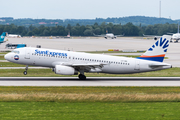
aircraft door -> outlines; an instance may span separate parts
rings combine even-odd
[[[140,70],[140,61],[138,60],[135,61],[135,66],[134,70]]]
[[[30,59],[30,49],[28,48],[26,48],[25,55],[25,59]]]

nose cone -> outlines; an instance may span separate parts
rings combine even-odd
[[[5,59],[9,61],[10,59],[10,55],[8,54],[7,53],[4,57]]]

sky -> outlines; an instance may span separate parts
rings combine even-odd
[[[0,17],[12,17],[16,19],[20,18],[24,18],[43,19],[41,18],[50,19],[89,19],[115,17],[119,18],[120,17],[136,16],[140,16],[159,17],[159,6],[160,0],[6,0],[4,4],[1,4],[0,10],[1,12]],[[161,0],[161,17],[166,18],[170,18],[174,20],[180,19],[179,11],[180,9],[180,0]]]

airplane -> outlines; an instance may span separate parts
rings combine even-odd
[[[174,40],[175,43],[179,41],[177,40],[180,40],[179,25],[179,22],[178,25],[178,29],[177,33],[173,34],[175,33],[169,33],[167,34],[172,34],[172,38],[171,38],[170,42],[173,42]]]
[[[167,63],[163,63],[163,61],[169,45],[169,39],[171,38],[162,37],[152,45],[144,54],[139,57],[135,58],[122,57],[106,55],[102,54],[94,54],[79,52],[68,51],[51,49],[39,48],[27,47],[15,49],[15,50],[5,55],[4,58],[9,61],[14,63],[26,65],[24,73],[25,76],[27,74],[28,66],[28,65],[37,66],[47,67],[52,68],[52,71],[56,73],[54,74],[69,75],[78,75],[79,79],[82,80],[86,80],[85,72],[99,73],[120,74],[127,74],[144,72],[160,70],[165,69],[172,68],[172,65]],[[80,73],[79,75],[77,74]]]
[[[7,41],[4,41],[5,36],[6,38],[7,32],[3,32],[0,37],[0,44],[5,42]]]
[[[172,34],[172,36],[170,35],[168,36],[171,36],[170,42],[173,42],[174,40],[175,43],[179,41],[177,40],[180,40],[179,26],[179,22],[178,25],[178,32],[176,33],[166,33],[168,34]],[[144,37],[154,37],[154,40],[156,40],[160,38],[161,37],[163,36],[150,35],[145,35],[143,34]]]
[[[114,35],[113,33],[109,33],[100,35],[96,35],[93,33],[94,36],[100,37],[104,37],[105,39],[109,38],[114,39],[115,38],[116,40],[117,37],[121,37],[125,35]]]
[[[8,34],[7,37],[14,38],[21,38],[21,35],[12,34]]]

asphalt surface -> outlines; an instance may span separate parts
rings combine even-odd
[[[180,86],[180,77],[112,77],[114,78],[108,77],[88,77],[87,80],[80,80],[76,77],[0,77],[0,86]]]

